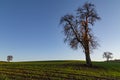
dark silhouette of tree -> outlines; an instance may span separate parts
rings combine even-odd
[[[103,54],[103,58],[106,58],[107,63],[108,62],[110,58],[111,59],[114,57],[112,55],[114,54],[110,52],[104,52]]]
[[[12,61],[13,57],[12,55],[8,55],[7,58],[8,63],[9,62]]]
[[[88,66],[92,66],[92,64],[90,56],[90,52],[97,47],[98,44],[96,40],[95,39],[94,35],[92,33],[90,26],[93,26],[96,21],[100,19],[100,18],[97,13],[95,9],[95,8],[94,4],[86,2],[83,6],[78,8],[76,12],[76,15],[74,15],[68,14],[62,17],[60,23],[61,24],[63,24],[63,26],[65,37],[65,42],[68,42],[71,47],[71,48],[76,49],[78,49],[78,47],[82,48],[84,53],[85,53],[86,59],[86,63]]]

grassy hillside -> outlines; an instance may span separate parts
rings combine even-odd
[[[0,62],[0,80],[120,80],[120,63],[116,62],[93,62],[94,67],[90,68],[84,65],[86,63],[83,61],[34,61],[32,62],[13,62],[9,63],[5,62]]]

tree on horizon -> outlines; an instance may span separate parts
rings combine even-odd
[[[97,48],[98,44],[96,40],[94,34],[93,36],[92,30],[90,26],[93,26],[96,21],[99,20],[100,20],[100,18],[97,13],[95,7],[95,5],[91,3],[86,2],[82,7],[79,7],[76,11],[76,15],[69,14],[65,15],[62,18],[61,16],[60,24],[63,24],[63,29],[65,37],[64,41],[67,42],[68,42],[68,43],[72,49],[75,49],[82,48],[82,49],[85,54],[86,59],[86,63],[88,66],[92,66],[91,57],[90,59],[90,54],[92,50]]]
[[[13,56],[12,55],[8,55],[7,58],[8,63],[9,62],[13,60]]]
[[[114,58],[113,57],[113,53],[109,52],[104,52],[103,54],[103,58],[106,58],[107,63],[109,60],[110,59]]]

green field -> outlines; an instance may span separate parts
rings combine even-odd
[[[118,62],[93,62],[93,65],[95,65],[91,68],[86,66],[84,61],[32,61],[30,62],[10,62],[12,63],[4,62],[0,62],[0,80],[120,80],[120,63]]]

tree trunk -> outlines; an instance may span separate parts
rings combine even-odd
[[[109,58],[107,58],[107,63],[109,60]]]
[[[85,35],[84,40],[85,48],[84,46],[85,51],[86,61],[87,66],[92,67],[92,64],[90,56],[90,49],[89,45],[90,47],[89,43],[88,32],[88,25],[87,16],[86,19],[86,26],[84,26],[85,30]]]
[[[85,50],[86,62],[87,66],[91,67],[92,66],[91,57],[90,59],[90,54],[89,50]]]

